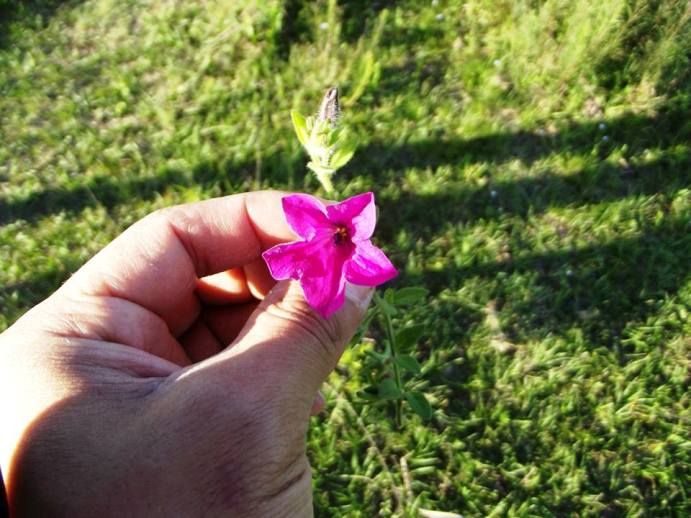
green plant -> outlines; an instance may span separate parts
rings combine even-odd
[[[296,111],[291,111],[291,118],[296,135],[310,157],[307,167],[313,171],[326,192],[331,195],[335,192],[332,179],[337,170],[345,166],[354,154],[357,147],[357,142],[344,126],[339,121],[341,113],[338,87],[332,87],[326,91],[317,114],[305,117]]]
[[[418,326],[395,329],[392,318],[409,306],[418,303],[423,303],[428,291],[421,287],[408,287],[395,291],[387,288],[383,297],[374,292],[374,307],[365,318],[365,326],[369,325],[376,317],[386,336],[383,352],[372,354],[380,363],[380,380],[376,386],[367,388],[360,393],[362,397],[371,401],[392,401],[395,409],[395,423],[400,427],[402,423],[402,402],[406,401],[412,410],[425,420],[432,418],[432,409],[423,393],[408,386],[403,373],[416,376],[421,374],[420,364],[413,355],[401,352],[403,348],[411,349],[421,337],[423,330]],[[331,87],[325,93],[316,116],[306,118],[294,110],[290,113],[297,138],[307,151],[311,160],[308,165],[328,193],[335,193],[331,177],[351,159],[358,145],[349,135],[347,128],[340,124],[341,112],[338,87]]]

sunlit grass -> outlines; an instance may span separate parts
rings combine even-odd
[[[689,514],[689,402],[691,203],[691,12],[685,2],[671,0],[398,2],[109,0],[33,2],[0,1],[0,330],[45,296],[126,226],[155,208],[256,188],[316,191],[319,184],[306,172],[304,155],[292,133],[289,110],[311,111],[328,85],[341,86],[346,119],[360,138],[361,148],[337,179],[344,196],[373,189],[382,213],[376,238],[402,270],[396,285],[424,284],[431,290],[429,301],[400,318],[404,323],[425,325],[428,331],[414,353],[423,365],[422,385],[436,411],[429,424],[411,416],[398,431],[386,406],[366,406],[355,394],[372,380],[369,351],[382,345],[376,332],[349,351],[327,387],[328,413],[314,420],[308,446],[314,469],[316,511],[319,516],[415,516],[418,508],[454,511],[467,516],[681,516]]]

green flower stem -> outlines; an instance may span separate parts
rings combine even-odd
[[[323,172],[317,172],[316,174],[317,178],[323,187],[327,194],[332,195],[335,193],[335,189],[331,180],[331,175]]]
[[[399,391],[403,393],[403,387],[400,369],[396,361],[397,351],[397,347],[395,334],[392,321],[389,313],[385,310],[383,300],[376,290],[374,294],[374,299],[377,306],[377,310],[384,323],[384,327],[391,349],[391,353],[394,377],[394,381]],[[400,398],[395,401],[395,417],[396,425],[399,429],[401,425],[401,420],[402,402]]]

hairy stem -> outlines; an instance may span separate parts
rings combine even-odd
[[[395,385],[402,394],[403,391],[403,387],[400,369],[396,361],[397,353],[397,347],[395,334],[392,321],[390,316],[383,306],[383,300],[375,290],[374,298],[377,304],[377,309],[383,321],[384,325],[383,325],[391,348],[392,364]],[[400,398],[395,401],[395,417],[396,425],[399,429],[401,425],[401,410],[402,402]]]
[[[332,194],[335,192],[333,184],[331,179],[331,175],[323,172],[316,172],[316,176],[319,181],[327,193],[328,194]]]

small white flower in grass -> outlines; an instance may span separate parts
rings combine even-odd
[[[493,65],[498,68],[499,67],[501,66],[501,61],[502,60],[497,59],[493,60]]]
[[[319,27],[320,30],[325,31],[329,28],[329,24],[326,22],[321,22],[318,27]]]
[[[609,137],[608,135],[604,135],[602,138],[603,143],[604,142],[608,142],[609,141]]]
[[[438,13],[435,17],[437,21],[443,21],[444,19],[445,18],[443,13]]]
[[[490,193],[491,198],[496,199],[498,196],[498,192],[495,190],[491,190]]]
[[[606,128],[606,124],[604,122],[600,122],[598,125],[598,129],[601,130],[607,129]]]

